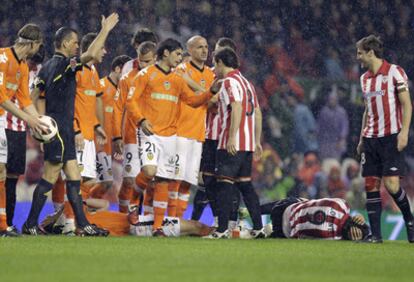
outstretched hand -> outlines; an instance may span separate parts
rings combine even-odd
[[[102,15],[101,23],[102,29],[104,29],[109,32],[110,31],[114,28],[119,21],[119,15],[116,13],[112,13],[111,15],[106,18]]]

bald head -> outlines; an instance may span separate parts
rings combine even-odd
[[[187,49],[193,62],[199,64],[205,64],[203,63],[207,60],[208,54],[208,46],[207,41],[204,37],[198,35],[191,37],[187,42]]]

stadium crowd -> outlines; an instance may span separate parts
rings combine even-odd
[[[263,110],[264,152],[262,159],[254,164],[253,181],[262,201],[282,199],[288,196],[305,197],[311,199],[330,197],[347,199],[353,208],[363,209],[365,203],[362,178],[355,151],[359,138],[362,115],[364,108],[359,86],[360,69],[355,57],[355,42],[363,36],[373,33],[383,35],[387,59],[402,66],[410,78],[414,74],[410,31],[414,26],[414,1],[375,1],[363,0],[350,2],[324,1],[225,1],[221,0],[211,1],[121,1],[117,0],[97,1],[58,1],[19,1],[18,14],[13,1],[6,2],[0,8],[0,13],[10,15],[0,19],[0,46],[12,45],[15,35],[25,22],[37,23],[45,33],[45,42],[52,41],[57,28],[65,25],[78,29],[81,35],[92,31],[90,27],[98,27],[100,14],[117,11],[122,19],[117,30],[107,41],[108,57],[98,69],[100,73],[109,73],[110,59],[121,54],[128,54],[134,57],[134,49],[128,43],[136,28],[147,27],[155,31],[161,40],[170,37],[186,42],[193,34],[202,34],[212,47],[219,37],[228,36],[236,42],[241,61],[241,70],[255,85],[260,104]],[[41,158],[35,144],[28,138],[31,153],[25,178],[27,183],[36,183],[42,172]],[[414,199],[414,138],[410,138],[407,154],[408,176],[402,181],[410,198]],[[383,196],[385,207],[389,209],[397,209],[389,197]],[[48,58],[53,52],[51,44],[45,46]]]

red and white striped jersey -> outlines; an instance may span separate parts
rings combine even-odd
[[[408,90],[408,79],[404,70],[399,65],[390,64],[384,60],[380,68],[376,74],[374,74],[370,71],[365,72],[361,77],[360,80],[363,96],[366,102],[367,111],[365,127],[363,131],[363,136],[367,138],[376,138],[398,133],[401,129],[402,125],[402,108],[398,96],[399,90],[406,89]]]
[[[242,116],[239,128],[236,135],[236,147],[237,151],[255,151],[255,109],[258,105],[258,103],[254,86],[241,74],[239,70],[235,70],[231,72],[224,78],[222,86],[219,93],[219,108],[220,130],[218,141],[218,149],[226,149],[227,142],[229,137],[229,133],[231,120],[231,108],[230,104],[233,102],[240,102],[242,105]]]
[[[21,132],[26,131],[26,123],[12,114],[8,112],[7,111],[6,120],[6,129],[10,129],[9,130]],[[30,91],[30,94],[34,87],[34,82],[41,68],[41,64],[38,64],[35,69],[29,71],[29,93]],[[9,100],[12,102],[16,105],[16,107],[20,108],[20,106],[18,100],[15,95]]]
[[[218,140],[218,136],[220,131],[220,123],[218,111],[217,107],[212,107],[214,108],[210,108],[207,112],[206,123],[206,137],[204,138],[211,140]]]
[[[343,227],[350,215],[350,209],[348,204],[343,199],[337,198],[323,198],[325,199],[312,200],[296,203],[288,207],[283,214],[283,232],[286,237],[291,238],[305,238],[309,237],[314,238],[329,239],[338,240],[342,239],[342,231]]]
[[[130,60],[124,64],[121,72],[121,76],[123,76],[129,72],[133,69],[137,69],[139,68],[139,64],[137,59],[134,59]]]

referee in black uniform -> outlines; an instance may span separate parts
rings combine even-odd
[[[70,28],[62,27],[56,32],[54,41],[55,53],[53,57],[45,63],[39,74],[33,96],[39,97],[38,104],[39,113],[48,115],[56,121],[59,131],[56,139],[50,143],[44,145],[44,152],[45,165],[43,175],[34,192],[30,213],[22,229],[24,234],[37,235],[45,233],[38,225],[38,219],[41,211],[47,199],[47,194],[53,187],[62,169],[66,176],[66,186],[67,196],[75,214],[78,234],[90,236],[106,236],[109,232],[89,224],[83,211],[82,200],[80,193],[80,175],[76,159],[75,136],[73,128],[74,114],[74,105],[76,93],[76,72],[82,69],[82,65],[93,59],[99,50],[104,47],[105,40],[118,21],[118,14],[114,13],[107,18],[103,18],[101,30],[86,52],[82,54],[81,58],[75,58],[79,49],[78,35],[76,31]]]

